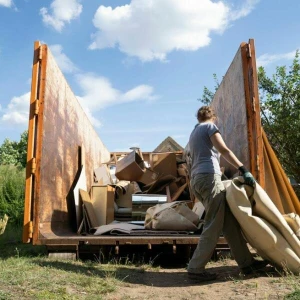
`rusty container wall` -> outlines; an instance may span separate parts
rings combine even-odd
[[[212,104],[218,116],[217,124],[224,139],[227,145],[253,174],[261,185],[264,186],[264,177],[261,128],[260,113],[255,60],[255,52],[253,40],[249,40],[249,43],[242,43],[237,52],[218,89],[213,99]],[[225,174],[230,178],[238,171],[223,159],[220,164],[225,167]]]
[[[48,235],[54,233],[59,237],[60,231],[72,233],[70,225],[70,218],[75,218],[71,213],[69,208],[71,204],[67,202],[67,197],[71,192],[78,173],[80,159],[78,150],[81,146],[85,153],[83,162],[85,166],[88,189],[92,184],[94,168],[110,159],[110,154],[98,136],[93,127],[67,83],[47,46],[43,44],[36,49],[39,53],[35,63],[39,65],[37,88],[38,105],[32,106],[37,107],[35,117],[37,125],[35,128],[29,127],[29,135],[35,139],[34,149],[30,152],[33,157],[28,159],[27,171],[33,171],[30,161],[35,160],[36,166],[30,182],[26,183],[25,212],[27,209],[27,216],[23,226],[32,227],[33,233],[28,235],[28,229],[24,231],[23,241],[27,242],[29,238],[33,237],[33,243],[37,244]],[[27,225],[32,222],[32,226]]]

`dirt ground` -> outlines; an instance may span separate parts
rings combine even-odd
[[[140,273],[126,274],[120,287],[113,293],[106,296],[105,299],[113,300],[126,299],[195,299],[207,300],[218,299],[283,299],[285,295],[290,293],[300,286],[300,281],[298,276],[288,275],[283,277],[277,273],[274,268],[270,266],[266,267],[266,272],[262,272],[255,275],[241,275],[235,261],[230,259],[226,259],[209,263],[208,268],[209,270],[218,274],[217,280],[211,282],[201,283],[197,283],[188,279],[185,268],[179,268],[175,269],[171,268],[167,269],[162,268],[145,270]]]

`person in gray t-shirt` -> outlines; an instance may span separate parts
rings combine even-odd
[[[217,127],[213,122],[207,120],[198,124],[197,124],[191,134],[189,142],[190,150],[190,154],[192,158],[192,162],[191,175],[192,176],[202,173],[210,173],[217,174],[221,175],[220,164],[220,154],[213,145],[211,139],[212,136],[220,130]]]
[[[198,110],[197,117],[199,124],[196,125],[190,136],[189,145],[191,160],[191,188],[197,199],[202,202],[205,208],[205,213],[204,226],[196,249],[188,266],[188,275],[190,279],[201,281],[215,280],[216,274],[205,271],[205,267],[211,256],[217,244],[220,235],[222,231],[230,247],[231,251],[241,270],[245,275],[267,266],[267,262],[264,261],[254,260],[248,248],[241,232],[240,226],[227,205],[224,186],[221,180],[221,172],[219,163],[220,155],[241,172],[244,178],[245,184],[255,186],[255,180],[252,175],[243,165],[234,154],[226,145],[215,123],[216,117],[214,110],[208,106],[203,106]]]

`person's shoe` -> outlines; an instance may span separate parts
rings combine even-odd
[[[205,271],[204,272],[198,273],[194,273],[188,272],[188,278],[195,281],[200,282],[211,281],[216,279],[217,278],[217,274],[216,273],[212,273]]]
[[[266,267],[269,263],[268,261],[264,260],[254,260],[254,262],[249,266],[242,268],[241,267],[241,272],[245,275],[252,274]]]

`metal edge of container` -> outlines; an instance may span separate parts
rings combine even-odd
[[[28,243],[32,241],[34,245],[38,238],[37,234],[38,218],[39,180],[39,168],[36,167],[41,165],[37,162],[41,160],[42,127],[43,106],[47,56],[47,45],[41,45],[39,41],[34,41],[34,52],[32,74],[31,92],[30,101],[28,133],[27,158],[26,171],[25,194],[24,211],[23,234],[23,242]]]
[[[250,161],[250,170],[260,185],[264,188],[265,186],[264,170],[263,157],[263,150],[262,131],[260,113],[260,107],[258,85],[258,81],[256,63],[254,40],[250,38],[248,43],[242,43],[241,48],[243,68],[244,80],[245,94],[246,108],[247,114],[248,136],[249,149]]]

